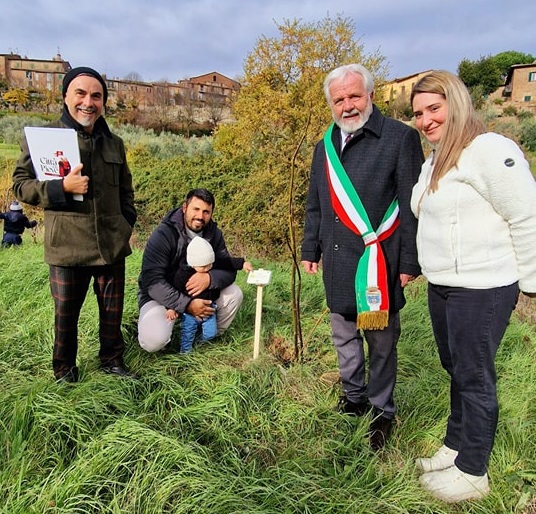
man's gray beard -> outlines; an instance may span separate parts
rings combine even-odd
[[[359,120],[356,122],[351,122],[345,123],[345,118],[342,117],[335,122],[340,127],[343,132],[347,133],[352,134],[364,126],[368,121],[373,110],[373,105],[370,101],[364,112],[360,113]]]

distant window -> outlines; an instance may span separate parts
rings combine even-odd
[[[33,79],[32,78],[32,72],[30,71],[26,71],[26,78],[29,80]]]
[[[217,79],[217,78],[214,74],[213,79],[214,83]]]
[[[536,81],[536,72],[530,72],[529,75],[529,79],[528,77],[529,82],[533,82]]]
[[[531,96],[524,96],[524,101],[526,102],[530,102],[531,100]]]

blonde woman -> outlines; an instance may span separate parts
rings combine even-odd
[[[466,87],[457,76],[445,71],[434,71],[421,79],[413,88],[411,98],[417,128],[433,147],[433,151],[424,164],[419,180],[413,190],[411,207],[418,220],[417,242],[419,262],[428,283],[428,299],[430,315],[441,364],[450,376],[451,406],[443,446],[430,458],[417,459],[417,467],[424,472],[420,479],[421,485],[435,497],[450,502],[481,498],[489,492],[488,467],[498,420],[498,406],[496,386],[495,356],[520,292],[535,297],[536,286],[536,184],[522,152],[514,142],[496,133],[487,132],[477,116]]]

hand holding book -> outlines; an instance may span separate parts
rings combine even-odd
[[[83,164],[78,164],[80,165],[74,167],[63,179],[63,188],[66,193],[70,193],[74,195],[82,195],[87,193],[88,187],[89,177],[82,175],[82,170]]]
[[[72,129],[44,127],[25,127],[24,130],[37,180],[44,180],[63,179],[63,187],[65,192],[73,194],[73,200],[83,201],[83,194],[87,192],[89,178],[81,174],[82,166],[80,162],[80,156],[76,131]]]

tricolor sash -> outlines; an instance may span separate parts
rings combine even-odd
[[[378,229],[374,231],[360,198],[346,172],[333,145],[331,136],[334,125],[332,123],[324,136],[324,142],[326,154],[326,170],[332,206],[336,214],[348,229],[363,238],[365,250],[358,262],[355,279],[356,301],[358,317],[357,322],[358,328],[368,330],[384,329],[388,325],[389,317],[389,295],[386,265],[380,241],[387,239],[396,229],[399,224],[399,209],[397,197],[392,201],[387,210]]]

